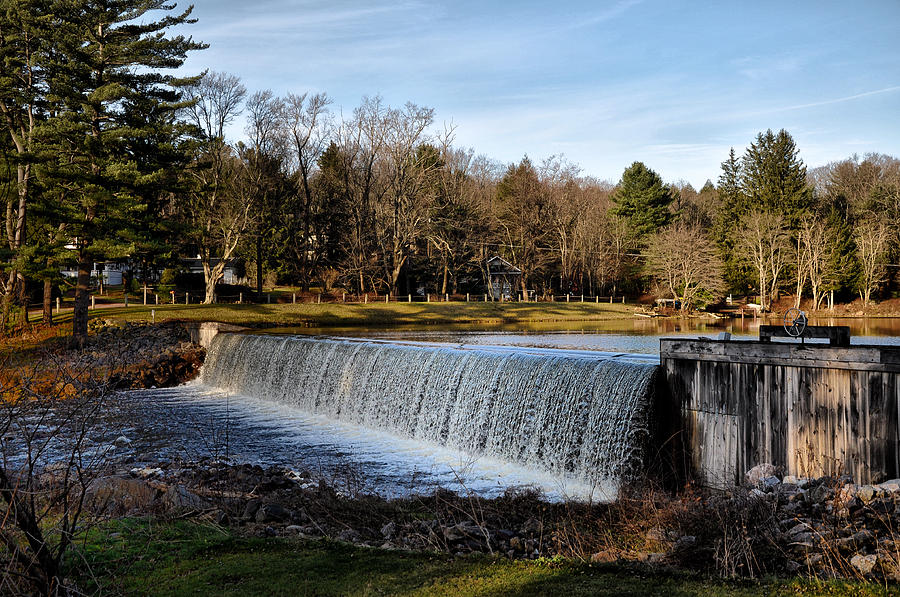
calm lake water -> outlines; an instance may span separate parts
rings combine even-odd
[[[591,322],[546,322],[506,325],[399,326],[388,328],[279,328],[267,330],[261,333],[299,334],[476,345],[513,346],[646,354],[658,354],[660,337],[715,337],[722,332],[730,332],[735,339],[758,339],[759,324],[779,325],[782,321],[750,318],[727,320],[679,319],[657,318],[636,318],[632,319]],[[900,318],[845,318],[823,319],[811,319],[810,325],[838,325],[851,327],[852,344],[879,344],[900,345]]]

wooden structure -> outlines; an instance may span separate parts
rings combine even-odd
[[[799,337],[801,340],[810,339],[829,339],[829,346],[850,347],[850,330],[849,326],[806,326]],[[759,335],[760,341],[768,342],[775,338],[795,338],[798,336],[791,336],[787,331],[783,325],[759,325]]]
[[[493,256],[487,260],[486,266],[489,276],[489,282],[492,298],[495,300],[508,300],[515,296],[518,290],[521,286],[521,281],[522,271],[518,268],[514,267],[511,263],[498,256]]]
[[[900,346],[832,346],[822,343],[751,341],[725,341],[706,339],[662,339],[660,346],[661,361],[671,398],[681,414],[668,436],[681,438],[688,472],[701,483],[715,487],[728,487],[741,482],[744,473],[758,463],[771,463],[784,469],[785,473],[801,476],[849,474],[860,484],[900,477],[900,434],[898,428],[898,404],[900,400]]]

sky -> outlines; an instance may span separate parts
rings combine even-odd
[[[238,75],[250,92],[269,89],[278,94],[325,91],[333,98],[332,112],[350,114],[364,96],[381,95],[391,107],[410,102],[435,109],[436,128],[454,125],[457,144],[504,163],[517,162],[526,154],[535,162],[559,153],[582,167],[582,174],[615,182],[633,161],[642,161],[669,182],[688,181],[698,189],[708,179],[715,181],[731,146],[741,155],[760,131],[786,129],[798,144],[800,156],[810,168],[870,151],[900,156],[900,0],[741,1],[617,0],[574,1],[408,0],[381,2],[374,0],[193,0],[197,23],[178,29],[211,46],[191,56],[185,66],[191,73],[206,69]],[[240,136],[243,125],[235,124],[231,135]]]

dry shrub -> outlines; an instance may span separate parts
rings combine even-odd
[[[0,542],[0,594],[66,595],[72,592],[63,575],[63,561],[72,546],[76,529],[80,529],[85,493],[93,475],[106,456],[103,450],[90,446],[88,440],[106,396],[105,387],[95,383],[89,371],[49,353],[37,356],[28,365],[11,367],[9,353],[0,357],[0,393],[4,398],[0,403]]]

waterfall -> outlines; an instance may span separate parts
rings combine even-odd
[[[526,466],[592,486],[631,477],[642,471],[648,441],[653,379],[658,365],[561,351],[535,352],[305,337],[221,333],[212,341],[200,382],[227,391],[278,402],[328,418],[456,449],[474,457],[485,456]]]

